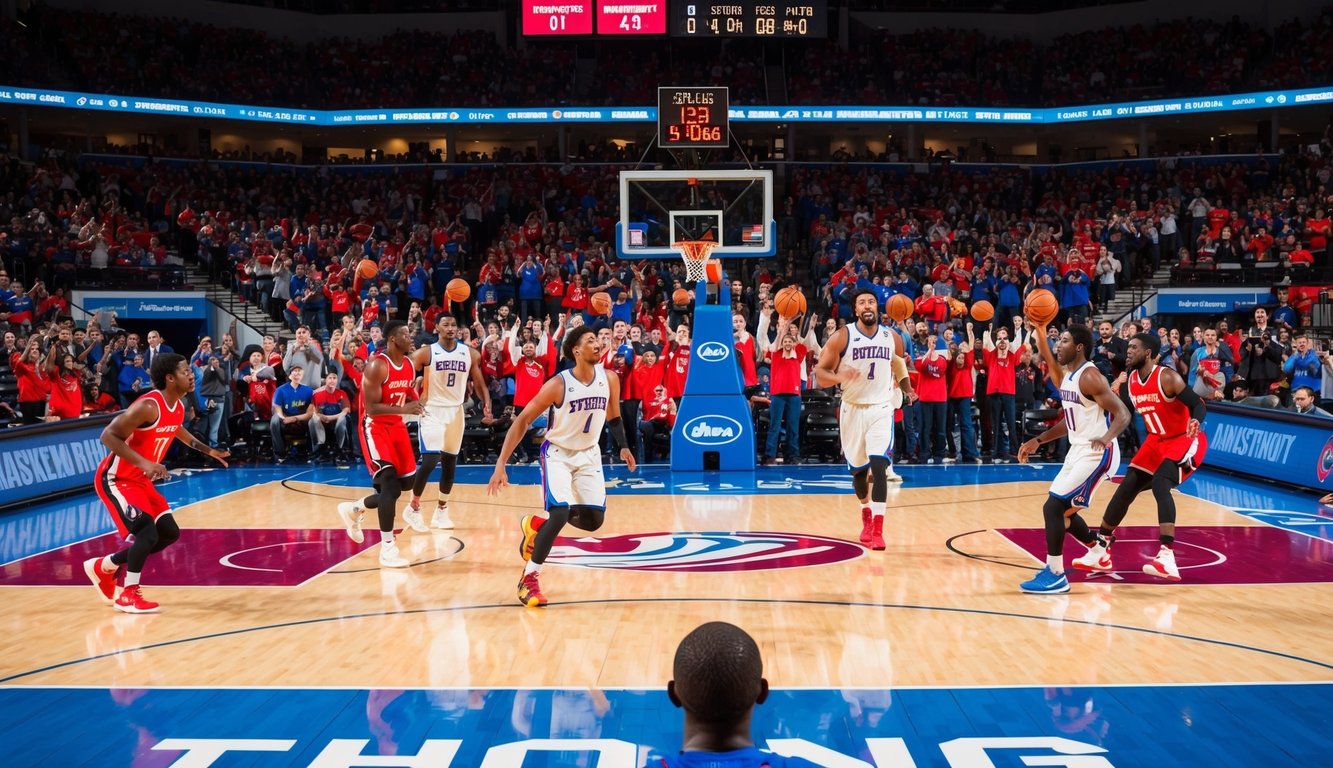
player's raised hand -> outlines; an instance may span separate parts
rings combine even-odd
[[[629,471],[634,472],[637,467],[637,463],[631,451],[627,448],[622,448],[620,452],[620,457],[626,464]]]
[[[508,486],[507,473],[503,465],[496,467],[490,480],[487,487],[488,496],[498,496],[501,490]]]
[[[1035,437],[1021,444],[1017,455],[1017,459],[1020,464],[1026,464],[1033,453],[1038,449],[1040,444]]]
[[[207,455],[218,461],[224,468],[230,467],[226,459],[230,456],[230,452],[227,450],[221,450],[214,448],[208,448]]]

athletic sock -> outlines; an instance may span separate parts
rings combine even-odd
[[[141,573],[131,572],[127,571],[124,580],[124,587],[128,588],[139,584],[141,576]]]
[[[532,561],[526,563],[524,570],[524,576],[531,574],[539,574],[542,565]]]
[[[387,532],[381,532],[381,542],[383,546],[390,546],[394,544],[395,538],[394,534],[391,530]]]
[[[117,571],[119,566],[114,563],[109,555],[102,558],[99,562],[98,566],[101,572],[106,573],[113,573]]]
[[[1063,555],[1047,555],[1047,565],[1054,574],[1059,575],[1064,574]]]
[[[886,502],[881,502],[871,501],[869,505],[872,512],[872,516],[878,518],[882,518],[885,513]]]

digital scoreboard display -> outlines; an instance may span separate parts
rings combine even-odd
[[[823,38],[827,36],[828,18],[827,0],[770,0],[758,2],[747,0],[708,2],[697,2],[693,0],[676,0],[671,6],[670,34],[679,37],[732,37]]]
[[[593,35],[594,21],[593,0],[522,0],[521,7],[522,34],[526,36],[571,35]]]
[[[670,149],[726,148],[730,144],[728,115],[729,103],[729,92],[727,87],[658,87],[658,146]]]
[[[667,30],[667,0],[522,0],[521,7],[522,35],[529,36],[610,36],[664,35]]]
[[[667,0],[597,0],[597,35],[662,35],[666,33],[667,19]]]

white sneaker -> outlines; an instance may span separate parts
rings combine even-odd
[[[1174,582],[1179,582],[1181,578],[1175,561],[1173,549],[1163,546],[1155,558],[1143,566],[1143,572],[1148,575]]]
[[[338,508],[338,514],[342,520],[349,538],[357,544],[364,542],[364,535],[361,528],[361,523],[364,510],[357,501],[339,503]]]
[[[407,525],[414,531],[420,533],[428,532],[429,530],[423,519],[421,512],[418,508],[413,508],[409,502],[404,508],[402,512],[402,516]]]
[[[450,517],[447,505],[438,505],[432,517],[431,524],[431,528],[446,530],[451,530],[456,527]]]
[[[395,541],[394,543],[381,544],[379,558],[380,567],[395,568],[409,568],[410,562],[402,556]]]
[[[902,476],[896,473],[891,465],[886,471],[886,481],[894,483],[899,483],[903,482]]]
[[[1107,573],[1114,571],[1111,555],[1107,549],[1098,544],[1090,548],[1084,556],[1074,559],[1071,564],[1076,569],[1090,572]]]

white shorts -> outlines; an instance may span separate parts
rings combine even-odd
[[[437,454],[441,452],[456,455],[460,452],[465,425],[465,414],[462,406],[429,406],[420,418],[418,426],[418,438],[420,453],[425,454]]]
[[[1051,484],[1050,493],[1069,502],[1072,508],[1087,508],[1097,487],[1117,470],[1120,464],[1121,454],[1118,442],[1113,441],[1105,450],[1094,450],[1089,444],[1071,445],[1061,470]]]
[[[856,405],[844,401],[840,408],[839,430],[844,458],[851,469],[859,470],[868,466],[872,457],[881,457],[892,460],[895,409],[890,401],[871,405]]]
[[[562,506],[589,506],[605,510],[606,488],[599,447],[595,445],[585,450],[573,451],[561,448],[546,441],[541,446],[540,461],[545,509]]]

